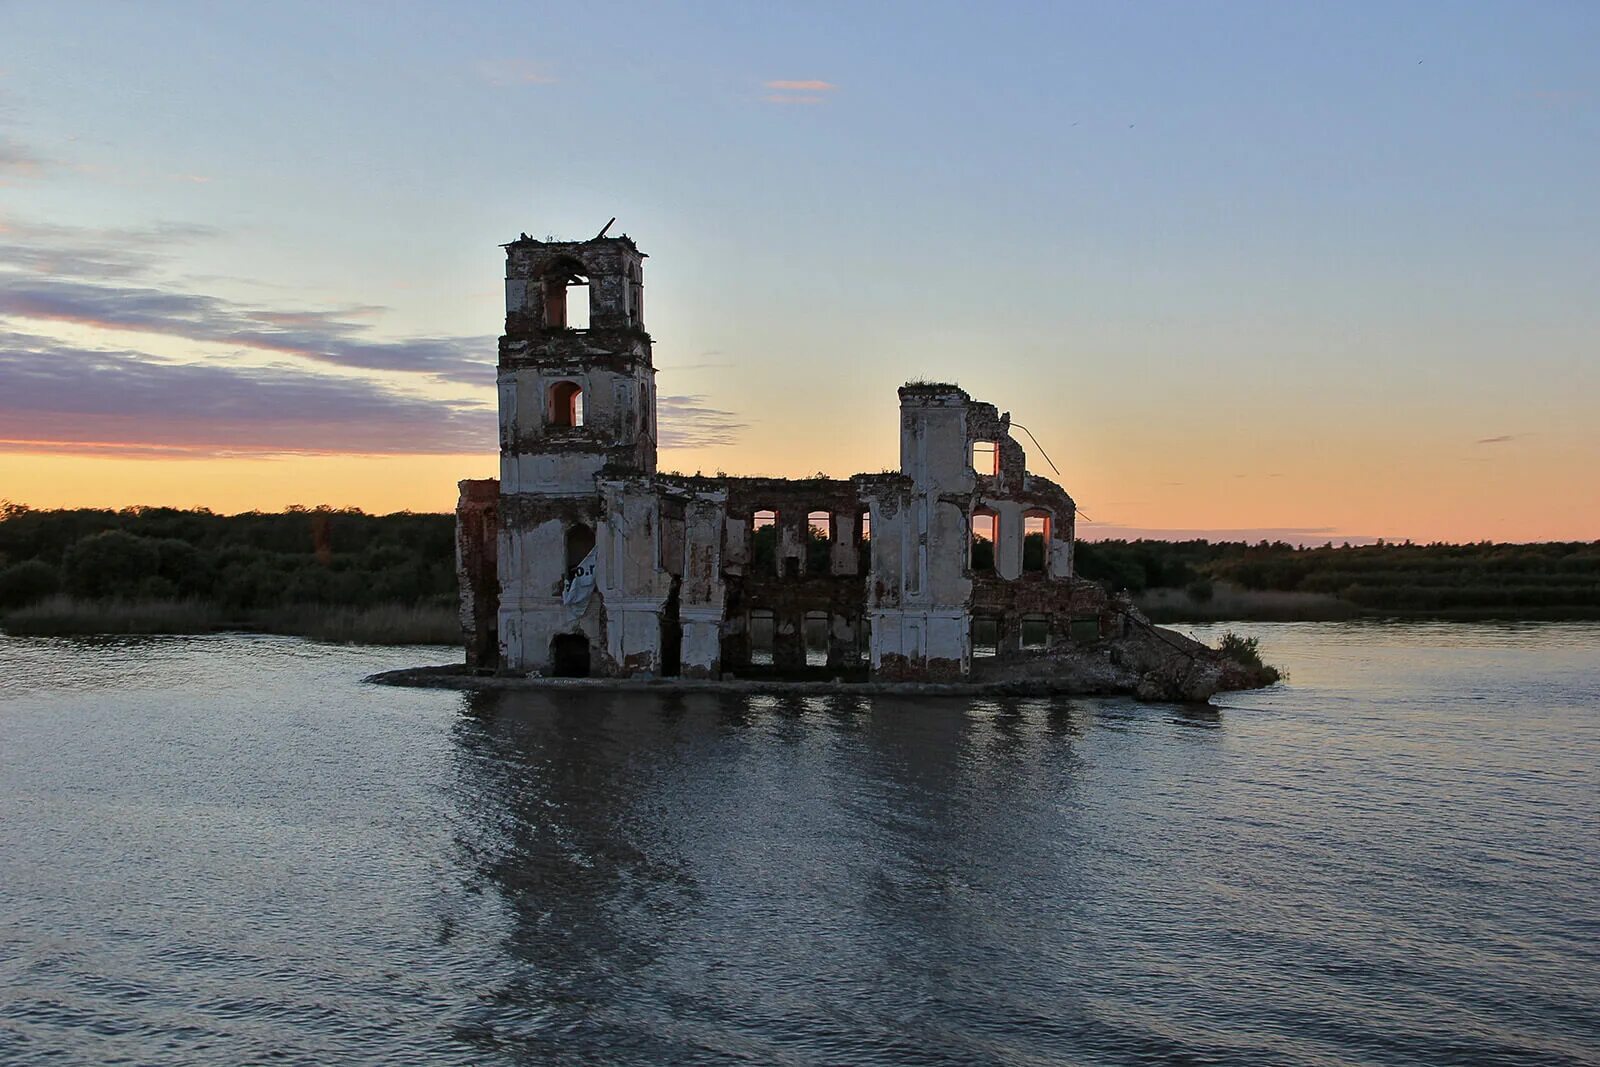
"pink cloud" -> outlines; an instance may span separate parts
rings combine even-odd
[[[821,80],[772,80],[764,83],[765,88],[773,90],[811,92],[830,92],[837,89],[837,85]]]
[[[481,61],[476,65],[477,72],[485,80],[496,87],[509,87],[521,85],[539,85],[556,83],[558,79],[549,73],[541,66],[529,60],[517,58],[515,59],[487,60]]]

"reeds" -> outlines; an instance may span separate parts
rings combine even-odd
[[[336,607],[304,605],[270,609],[256,615],[261,628],[270,632],[302,636],[316,640],[339,643],[387,645],[436,644],[460,645],[463,639],[459,617],[455,608],[433,605],[384,604],[366,607]]]
[[[124,634],[172,634],[205,632],[219,628],[223,621],[223,613],[213,605],[193,600],[137,599],[90,600],[55,594],[28,606],[8,611],[0,620],[0,628],[13,635]]]
[[[296,605],[246,612],[230,612],[206,601],[158,599],[89,600],[60,595],[0,615],[0,629],[11,635],[48,636],[102,634],[178,634],[238,630],[270,632],[328,642],[387,645],[412,644],[460,644],[462,636],[458,614],[452,607],[431,604],[417,605],[385,604],[363,607],[334,607],[322,605]]]
[[[1210,598],[1204,601],[1197,600],[1184,589],[1164,588],[1146,590],[1135,597],[1136,605],[1154,622],[1276,621],[1335,621],[1353,618],[1363,613],[1358,606],[1330,595],[1311,593],[1245,589],[1228,582],[1215,582]]]

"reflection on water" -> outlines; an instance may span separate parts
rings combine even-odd
[[[1294,624],[1252,627],[1293,685],[1229,698],[1222,709],[1085,701],[538,693],[466,695],[360,686],[359,674],[430,657],[427,651],[334,648],[275,638],[219,638],[0,642],[0,1062],[378,1062],[839,1063],[1414,1062],[1579,1063],[1593,1060],[1600,1035],[1587,991],[1600,982],[1600,896],[1590,872],[1600,840],[1600,626],[1457,627]]]

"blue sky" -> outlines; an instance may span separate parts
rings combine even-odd
[[[183,442],[192,477],[236,485],[240,471],[299,464],[314,487],[320,461],[381,451],[463,454],[462,477],[492,470],[491,368],[501,309],[499,244],[520,232],[586,237],[612,217],[647,250],[648,321],[682,431],[662,465],[746,473],[852,473],[895,463],[894,385],[912,376],[953,378],[1034,429],[1089,515],[1136,528],[1280,528],[1426,538],[1600,536],[1594,488],[1573,483],[1600,458],[1595,422],[1600,265],[1600,9],[1591,4],[1233,4],[1142,5],[349,5],[13,4],[0,8],[0,218],[10,258],[0,263],[1,374],[12,378],[10,479],[74,459],[86,501]],[[173,400],[116,418],[115,397],[125,389]],[[448,507],[453,486],[443,476],[408,506]],[[372,420],[357,433],[336,416],[341,394]],[[263,402],[216,408],[233,384]],[[74,401],[66,367],[85,369],[85,397]]]

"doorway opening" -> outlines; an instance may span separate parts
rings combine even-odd
[[[550,651],[551,673],[557,677],[588,677],[590,673],[590,641],[586,634],[558,634],[552,639]]]

